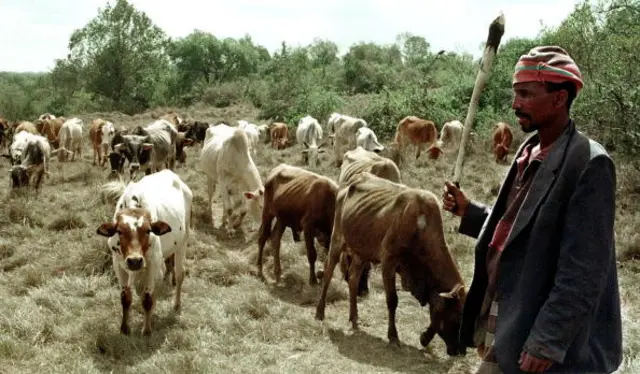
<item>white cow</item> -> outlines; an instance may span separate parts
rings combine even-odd
[[[356,147],[356,137],[358,129],[364,127],[368,127],[367,122],[363,119],[336,113],[333,113],[330,119],[330,131],[333,133],[329,136],[333,138],[334,144],[335,162],[337,167],[341,166],[343,157],[345,152]]]
[[[249,140],[251,153],[254,158],[256,157],[257,146],[260,138],[260,131],[258,128],[258,126],[245,120],[238,120],[238,127],[242,128],[246,133]]]
[[[322,148],[325,142],[321,142],[323,135],[322,128],[317,120],[310,116],[305,116],[299,120],[296,132],[296,137],[298,144],[302,145],[305,148],[301,151],[303,156],[303,162],[313,168],[317,167],[318,161],[318,154],[326,151]]]
[[[10,184],[11,188],[17,188],[29,186],[32,182],[37,196],[39,189],[42,177],[45,176],[49,177],[48,166],[51,155],[51,148],[48,139],[40,135],[36,135],[26,131],[22,131],[14,135],[9,151],[9,155],[2,155],[10,159],[12,166],[9,172],[10,176]]]
[[[154,300],[154,290],[156,283],[164,278],[165,272],[173,272],[174,283],[176,287],[174,299],[174,309],[179,310],[181,303],[181,289],[183,281],[186,249],[190,234],[193,192],[173,171],[166,169],[146,176],[137,182],[132,182],[127,185],[121,180],[107,183],[102,187],[106,190],[121,191],[121,195],[116,204],[115,212],[112,221],[101,224],[97,230],[98,234],[108,238],[107,243],[111,251],[113,266],[122,291],[121,298],[123,313],[121,327],[121,333],[129,334],[128,316],[132,297],[131,287],[139,276],[143,280],[142,303],[145,313],[143,335],[151,334],[151,317]]]
[[[453,120],[444,124],[440,133],[440,137],[437,143],[438,147],[443,147],[443,145],[446,147],[454,147],[458,145],[461,140],[463,128],[463,124],[457,120]]]
[[[101,144],[102,150],[104,155],[108,155],[112,140],[115,134],[115,127],[113,123],[109,121],[105,121],[104,125],[102,127],[102,137]]]
[[[59,141],[59,148],[53,151],[52,150],[52,155],[57,155],[60,162],[65,161],[67,155],[71,155],[71,161],[75,160],[76,154],[81,158],[82,154],[83,128],[84,124],[82,120],[74,117],[64,122],[58,135]]]
[[[224,123],[207,129],[205,140],[200,156],[200,167],[207,176],[208,195],[213,221],[213,208],[212,201],[218,183],[223,202],[223,215],[220,227],[226,226],[227,231],[231,236],[240,227],[246,214],[250,214],[257,226],[261,222],[264,188],[259,172],[250,154],[249,143],[246,133],[242,128],[229,126]]]
[[[378,153],[384,150],[384,146],[379,143],[376,135],[373,130],[367,127],[360,127],[356,133],[356,147],[361,147],[368,151],[374,152]]]

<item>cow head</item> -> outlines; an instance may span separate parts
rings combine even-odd
[[[209,124],[205,122],[194,121],[192,125],[188,127],[188,128],[185,132],[185,138],[193,139],[195,141],[199,142],[203,142],[206,136],[206,131],[208,127],[209,129]]]
[[[141,208],[133,208],[131,209],[121,209],[117,214],[114,222],[109,222],[101,224],[97,230],[97,234],[109,238],[109,245],[112,251],[120,253],[124,259],[125,265],[129,271],[139,271],[146,267],[146,255],[150,247],[152,238],[151,234],[160,236],[170,232],[172,230],[169,224],[163,221],[152,221],[148,210]],[[118,234],[117,238],[114,234]]]
[[[262,187],[254,191],[245,191],[243,194],[246,200],[249,212],[256,223],[261,223],[263,207],[264,203],[264,188]]]
[[[436,144],[432,144],[427,150],[430,159],[438,159],[440,155],[444,153],[444,151]]]
[[[101,131],[102,133],[102,139],[101,144],[102,152],[107,155],[109,145],[110,145],[114,137],[115,133],[115,127],[112,122],[106,122],[102,127]]]
[[[452,356],[465,355],[467,350],[459,338],[459,331],[461,323],[463,306],[466,298],[466,292],[463,285],[459,283],[450,290],[446,292],[442,292],[436,295],[434,293],[430,302],[430,324],[426,330],[420,335],[420,344],[426,347],[436,334],[445,342],[447,349],[447,355]]]
[[[451,356],[466,354],[466,350],[459,339],[459,331],[462,315],[462,308],[467,294],[462,284],[457,285],[447,292],[436,292],[436,282],[430,272],[416,256],[409,251],[405,253],[404,257],[398,266],[397,271],[400,276],[403,289],[408,290],[419,302],[422,307],[429,302],[429,308],[431,323],[427,330],[420,337],[421,344],[426,347],[436,334],[442,338],[447,347],[447,353]]]
[[[110,171],[110,177],[119,175],[123,172],[124,164],[125,160],[126,160],[125,156],[120,153],[116,152],[111,152],[108,156],[111,170]]]
[[[148,142],[149,140],[148,136],[134,135],[123,135],[123,142],[115,145],[113,150],[123,155],[129,160],[129,169],[132,179],[134,174],[140,171],[141,167],[147,164],[151,157],[151,152],[153,149],[153,144]]]
[[[9,169],[10,175],[10,184],[12,189],[16,189],[30,186],[29,185],[30,177],[28,168],[22,165],[14,165]]]
[[[309,164],[309,166],[313,168],[317,167],[318,161],[318,154],[327,152],[324,148],[325,142],[323,142],[319,145],[313,144],[309,145],[307,142],[303,142],[303,145],[307,148],[302,150],[303,158],[304,162]]]
[[[193,145],[194,140],[186,137],[186,132],[178,132],[178,134],[175,145],[176,149],[176,160],[183,164],[186,162],[186,154],[184,150],[184,147]]]

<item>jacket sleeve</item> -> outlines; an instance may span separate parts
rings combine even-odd
[[[475,238],[479,236],[481,229],[485,222],[491,211],[491,207],[486,206],[478,202],[470,201],[461,220],[459,228],[459,233]]]
[[[524,345],[524,350],[533,355],[549,359],[562,364],[568,348],[580,331],[584,329],[589,318],[604,290],[614,254],[614,232],[616,171],[612,160],[606,155],[598,155],[590,160],[579,178],[575,191],[568,204],[561,238],[559,255],[554,284],[546,301],[539,312],[529,336]]]

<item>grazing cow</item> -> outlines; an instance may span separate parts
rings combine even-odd
[[[114,145],[114,151],[120,153],[126,157],[129,162],[129,167],[131,178],[140,170],[145,170],[145,175],[159,171],[166,167],[173,170],[176,156],[176,149],[175,145],[178,132],[174,125],[166,120],[160,119],[143,128],[138,126],[129,134],[122,136],[122,142]]]
[[[223,214],[221,228],[226,226],[228,234],[233,235],[240,227],[248,211],[256,224],[260,224],[261,218],[264,189],[259,172],[250,154],[249,147],[249,141],[244,130],[237,127],[231,127],[225,124],[221,124],[207,129],[207,136],[200,155],[200,167],[207,176],[208,196],[213,221],[213,198],[216,189],[216,185],[220,184],[220,190],[223,203]]]
[[[513,136],[510,127],[507,123],[503,122],[499,122],[495,125],[495,129],[493,133],[493,147],[495,159],[496,163],[506,162],[509,149],[513,140]]]
[[[379,153],[384,150],[384,146],[379,143],[376,135],[373,130],[367,127],[362,127],[357,130],[356,135],[356,146],[361,147],[368,151]]]
[[[359,128],[368,127],[367,122],[363,119],[336,113],[333,113],[330,119],[329,130],[331,133],[330,138],[333,138],[334,145],[335,163],[337,167],[340,167],[342,163],[344,153],[348,150],[356,148],[356,136]]]
[[[206,131],[209,127],[209,124],[205,122],[194,121],[188,128],[185,132],[185,138],[191,139],[195,142],[199,143],[203,143],[206,135]]]
[[[52,155],[58,155],[58,160],[61,162],[66,160],[67,155],[71,155],[71,161],[75,160],[76,154],[80,157],[82,156],[83,136],[83,127],[84,125],[82,120],[78,118],[72,118],[64,122],[59,133],[59,148],[52,152]]]
[[[303,231],[309,265],[309,285],[317,284],[315,269],[317,254],[314,244],[314,237],[326,248],[328,248],[333,224],[335,201],[338,186],[336,182],[324,176],[287,164],[280,164],[268,172],[264,188],[264,204],[258,242],[258,266],[259,276],[263,278],[262,262],[265,243],[270,238],[274,257],[276,282],[280,281],[281,274],[280,257],[280,247],[281,239],[286,227],[290,227],[293,232]],[[276,222],[272,231],[272,222],[275,217]]]
[[[55,149],[59,147],[59,138],[58,138],[60,130],[64,122],[66,122],[66,117],[56,117],[58,118],[38,120],[34,123],[38,132],[47,138],[53,148]]]
[[[426,150],[430,155],[430,159],[437,159],[443,152],[436,142],[438,137],[438,132],[436,126],[432,121],[419,118],[415,116],[407,116],[398,123],[396,133],[394,139],[394,143],[398,145],[400,153],[403,154],[408,144],[410,143],[416,146],[416,159],[418,159],[425,144],[432,145]]]
[[[256,149],[259,142],[260,135],[260,131],[258,130],[258,126],[245,120],[238,120],[238,127],[243,129],[247,135],[249,142],[250,149],[251,153],[254,158],[256,157]]]
[[[137,183],[133,182],[125,185],[123,181],[115,181],[104,185],[105,189],[115,190],[120,194],[112,221],[101,224],[97,230],[97,234],[108,238],[107,243],[111,250],[113,266],[121,289],[122,319],[120,331],[124,334],[129,334],[129,314],[132,297],[131,287],[139,276],[143,280],[142,305],[145,311],[142,335],[150,335],[152,331],[151,324],[152,309],[154,304],[154,290],[156,283],[164,277],[165,270],[172,272],[176,287],[173,306],[176,311],[181,307],[181,291],[183,280],[186,249],[190,234],[193,195],[191,189],[182,181],[178,175],[169,170],[164,170],[144,177]]]
[[[12,166],[10,170],[10,181],[12,190],[25,187],[33,186],[37,197],[40,185],[43,176],[48,174],[48,165],[51,154],[51,150],[50,145],[46,138],[40,135],[35,135],[26,131],[23,131],[16,134],[10,148],[10,155],[3,155],[11,160]]]
[[[272,147],[278,150],[286,148],[288,144],[290,144],[289,136],[288,131],[288,126],[284,123],[278,122],[273,123],[270,131],[270,135]]]
[[[38,118],[38,120],[51,120],[56,119],[56,116],[49,113],[47,113],[40,115]]]
[[[438,144],[439,147],[457,147],[461,140],[463,128],[463,124],[457,120],[453,120],[444,124],[441,130],[439,139]]]
[[[348,151],[344,155],[338,182],[341,188],[347,185],[358,175],[363,172],[369,172],[381,178],[397,183],[401,183],[401,176],[398,166],[391,160],[376,153],[366,150],[360,146],[355,149]],[[358,287],[358,296],[363,296],[368,293],[368,277],[371,267],[370,263],[366,262]],[[345,281],[348,281],[348,268],[351,261],[349,256],[344,252],[340,262]]]
[[[313,168],[317,167],[318,161],[318,154],[326,151],[322,148],[325,143],[321,141],[323,136],[322,128],[316,119],[310,116],[305,116],[298,122],[298,126],[296,132],[296,137],[298,144],[302,145],[305,148],[301,151],[302,153],[303,162]]]
[[[365,262],[380,263],[389,317],[387,335],[390,343],[400,344],[394,320],[398,301],[395,284],[396,272],[400,274],[403,288],[411,292],[422,306],[429,304],[431,324],[421,335],[420,341],[425,347],[436,333],[445,341],[448,355],[465,354],[465,349],[458,338],[462,309],[466,296],[462,277],[445,241],[442,217],[437,197],[429,191],[412,188],[380,178],[370,173],[362,172],[348,185],[339,190],[336,199],[336,209],[329,253],[323,275],[322,290],[317,306],[316,319],[324,320],[326,295],[333,273],[342,253],[346,252],[351,258],[349,269],[350,320],[354,329],[358,329],[357,296],[357,287]]]

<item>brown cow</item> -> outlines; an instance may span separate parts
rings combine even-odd
[[[410,291],[422,306],[429,304],[430,316],[430,325],[420,338],[422,344],[426,346],[436,333],[445,341],[448,355],[466,354],[466,350],[459,340],[458,336],[463,306],[466,296],[463,279],[445,241],[442,216],[437,197],[429,191],[412,188],[380,178],[368,172],[362,172],[350,184],[340,189],[337,194],[333,229],[327,263],[324,270],[321,294],[317,305],[316,319],[324,320],[327,291],[335,268],[343,252],[347,252],[351,258],[349,272],[350,320],[354,329],[358,329],[357,300],[357,287],[365,262],[380,263],[389,316],[387,337],[391,343],[399,344],[395,321],[395,314],[398,302],[395,284],[396,272],[400,274],[403,288]]]
[[[287,226],[295,233],[303,230],[309,265],[309,285],[317,284],[315,269],[317,254],[314,244],[314,238],[317,238],[321,245],[328,249],[332,230],[334,213],[335,197],[339,186],[331,179],[304,169],[286,164],[279,164],[268,173],[265,183],[264,204],[258,242],[258,260],[257,264],[260,278],[264,278],[262,267],[263,251],[266,240],[270,238],[274,256],[274,270],[277,283],[281,276],[280,256],[280,241]],[[275,217],[276,222],[272,232],[271,224]]]
[[[270,136],[272,147],[279,150],[285,148],[290,143],[288,131],[288,126],[284,123],[276,122],[271,125]]]
[[[416,159],[418,158],[425,144],[430,144],[430,147],[426,150],[430,155],[430,159],[437,159],[443,152],[441,148],[437,145],[438,131],[433,121],[421,119],[415,116],[407,116],[398,123],[396,132],[393,143],[399,146],[400,153],[404,153],[404,150],[407,144],[410,143],[416,146]]]
[[[496,163],[506,162],[507,157],[513,138],[512,133],[510,127],[507,123],[503,122],[499,122],[495,125],[495,129],[493,133],[493,149]]]
[[[57,149],[59,146],[59,141],[58,136],[61,128],[66,119],[65,117],[56,117],[58,118],[50,119],[36,120],[34,124],[39,133],[46,137],[49,141],[53,149]]]

